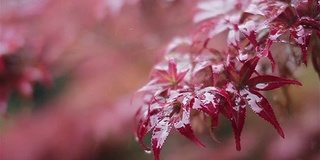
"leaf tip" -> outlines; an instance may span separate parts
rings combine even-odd
[[[280,128],[278,130],[279,135],[284,139],[285,137],[283,130]]]
[[[240,142],[237,142],[236,145],[236,149],[237,151],[241,151],[241,146]]]
[[[199,147],[204,148],[206,148],[206,145],[205,145],[199,141],[196,142],[196,143]]]
[[[293,84],[297,85],[302,86],[302,83],[298,81],[294,81],[296,82]]]

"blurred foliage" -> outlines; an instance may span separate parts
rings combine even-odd
[[[13,87],[8,100],[8,115],[0,118],[0,160],[69,160],[94,159],[99,160],[106,159],[129,160],[154,159],[152,155],[144,152],[134,137],[132,118],[140,103],[136,98],[131,102],[131,95],[147,81],[152,65],[162,57],[161,49],[172,37],[188,35],[193,29],[192,18],[197,1],[189,0],[116,0],[0,0],[0,34],[3,35],[4,28],[13,33],[13,39],[9,39],[11,52],[1,54],[13,54],[22,48],[29,48],[24,54],[29,54],[33,58],[25,64],[33,69],[38,67],[38,61],[47,68],[46,72],[52,77],[52,84],[46,84],[41,78],[34,81],[28,79],[28,83],[32,84],[32,95],[28,97]],[[319,79],[310,64],[306,70],[303,66],[297,70],[297,78],[303,83],[303,87],[291,87],[287,89],[291,99],[289,114],[282,109],[275,110],[287,138],[281,140],[270,125],[267,125],[261,120],[249,114],[242,138],[243,150],[239,152],[235,150],[232,130],[226,119],[221,117],[220,126],[214,132],[221,143],[213,141],[206,129],[198,128],[196,134],[202,142],[206,144],[208,148],[202,149],[175,133],[169,137],[161,155],[163,160],[228,159],[277,159],[281,160],[302,159],[320,159],[320,128],[319,122],[320,90]],[[23,43],[12,43],[20,40],[23,39]],[[146,142],[150,139],[151,135],[147,135]],[[1,45],[5,44],[1,38]]]

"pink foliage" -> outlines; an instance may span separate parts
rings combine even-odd
[[[155,159],[160,159],[160,150],[164,159],[206,159],[210,158],[223,159],[317,159],[318,133],[316,109],[319,92],[313,84],[299,72],[298,67],[302,64],[307,67],[310,58],[315,71],[320,75],[320,14],[319,1],[313,0],[298,1],[278,0],[82,0],[0,0],[0,114],[1,132],[0,159],[8,160],[67,159],[144,159],[139,144],[148,153],[153,152]],[[289,106],[294,118],[289,121],[279,112]],[[153,65],[149,81],[135,93],[130,105],[130,95],[147,81],[147,74]],[[202,149],[195,148],[182,138],[192,141]],[[169,139],[174,132],[184,136]],[[263,120],[269,122],[271,126],[261,125]],[[132,128],[139,143],[134,142]],[[210,143],[209,138],[213,139],[220,144]],[[280,136],[273,135],[273,127]],[[201,133],[209,129],[210,135]],[[220,131],[228,126],[230,131]],[[299,85],[289,89],[288,85]],[[160,61],[154,65],[154,58]],[[294,89],[293,98],[289,96]],[[262,118],[261,122],[253,117]],[[170,145],[163,147],[165,142]],[[307,101],[302,103],[301,98]]]
[[[240,138],[246,118],[246,108],[249,107],[256,114],[273,125],[280,135],[284,138],[284,134],[267,99],[260,92],[276,89],[286,85],[303,85],[298,81],[271,75],[262,75],[257,69],[260,59],[269,58],[273,72],[277,66],[270,49],[273,43],[281,43],[288,44],[292,47],[300,46],[302,57],[296,60],[307,64],[307,51],[311,50],[320,45],[318,39],[320,22],[319,17],[319,2],[311,0],[307,3],[274,1],[243,1],[231,0],[229,1],[203,1],[198,4],[199,10],[195,17],[195,22],[201,22],[200,27],[194,35],[204,34],[204,38],[196,36],[189,40],[175,40],[167,46],[163,61],[154,67],[150,82],[138,91],[145,94],[144,102],[136,116],[137,124],[137,137],[145,150],[149,150],[142,141],[147,133],[152,131],[151,146],[155,159],[159,159],[160,151],[172,128],[176,128],[178,132],[190,139],[200,146],[204,146],[194,135],[190,124],[193,118],[203,113],[210,119],[209,128],[214,129],[218,124],[218,117],[220,113],[230,121],[235,137],[237,151],[241,149]],[[228,35],[226,40],[227,48],[220,51],[210,45],[216,41],[215,37],[223,32]],[[203,118],[203,123],[208,123],[207,118]],[[308,49],[311,40],[313,46]]]

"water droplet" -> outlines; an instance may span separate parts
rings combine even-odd
[[[146,152],[144,153],[151,154],[151,150],[147,149],[149,150],[143,150]]]
[[[262,83],[258,83],[257,85],[256,83],[256,88],[261,89],[263,89],[267,87],[268,85],[269,84]]]

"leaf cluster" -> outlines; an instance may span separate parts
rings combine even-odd
[[[236,0],[228,0],[226,1],[201,1],[198,5],[199,12],[194,16],[194,21],[199,24],[197,30],[188,38],[177,38],[170,43],[165,51],[164,60],[155,66],[151,74],[150,82],[138,91],[144,93],[144,102],[136,114],[135,118],[137,123],[136,134],[139,141],[145,150],[154,152],[155,159],[159,159],[160,151],[171,130],[175,129],[184,136],[203,148],[205,146],[195,136],[191,126],[192,118],[201,114],[205,115],[203,120],[205,124],[210,118],[210,131],[218,126],[218,116],[221,114],[229,120],[233,129],[237,150],[241,150],[240,139],[245,120],[247,109],[251,109],[257,115],[273,125],[282,138],[284,134],[267,99],[261,92],[276,89],[286,85],[302,85],[298,81],[273,75],[261,74],[258,68],[260,59],[269,59],[272,72],[274,74],[277,64],[273,57],[282,52],[273,52],[272,47],[275,43],[301,48],[301,56],[295,60],[307,65],[308,53],[311,53],[315,70],[319,72],[320,7],[319,2],[315,0],[302,1]],[[222,51],[213,47],[217,34],[227,34],[226,48]],[[152,132],[151,149],[142,142],[148,132]]]

